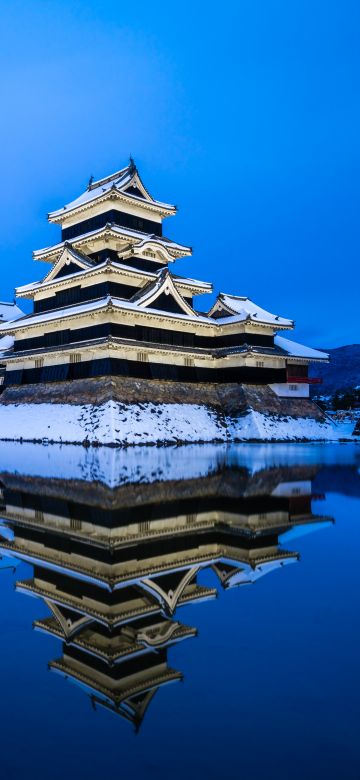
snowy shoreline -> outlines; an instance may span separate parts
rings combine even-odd
[[[326,442],[353,441],[360,440],[352,436],[353,425],[349,423],[337,425],[326,419],[322,421],[308,417],[297,417],[272,415],[253,410],[234,416],[227,415],[204,404],[157,404],[151,403],[123,404],[118,401],[110,400],[98,406],[91,404],[53,404],[49,403],[0,405],[0,440],[42,443],[77,444],[85,446],[113,446],[193,444],[197,443],[222,442]]]

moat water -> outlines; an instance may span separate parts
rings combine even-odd
[[[360,777],[360,445],[211,445],[161,448],[95,449],[3,443],[0,447],[0,603],[1,776],[7,779],[17,778],[94,780],[130,777],[134,780],[237,777],[253,780],[266,777],[278,780],[356,778]]]

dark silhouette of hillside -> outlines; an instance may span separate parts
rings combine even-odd
[[[354,344],[332,349],[323,349],[328,352],[330,357],[330,364],[313,364],[310,369],[310,376],[317,376],[321,377],[323,381],[322,385],[313,385],[313,394],[333,395],[337,390],[352,389],[360,385],[360,344]]]

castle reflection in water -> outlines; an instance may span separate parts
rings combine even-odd
[[[255,583],[258,579],[298,559],[298,554],[285,548],[302,534],[333,521],[312,511],[314,496],[312,482],[319,468],[315,465],[274,465],[259,461],[254,469],[225,457],[224,447],[159,449],[85,451],[81,448],[43,448],[41,459],[32,457],[31,445],[22,445],[22,465],[1,467],[0,567],[6,568],[21,561],[32,565],[32,578],[17,580],[17,591],[43,599],[49,616],[34,623],[36,629],[59,638],[61,645],[60,657],[49,662],[50,669],[83,686],[95,708],[101,706],[110,709],[139,727],[154,694],[165,684],[183,679],[181,671],[168,666],[168,648],[197,635],[196,627],[181,623],[181,606],[216,597],[218,586],[226,589]],[[215,588],[203,584],[204,569],[213,571]]]

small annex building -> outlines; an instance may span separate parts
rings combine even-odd
[[[206,383],[243,383],[269,385],[277,395],[305,397],[309,394],[309,363],[327,361],[328,355],[283,338],[282,332],[294,330],[294,321],[269,312],[245,297],[221,293],[208,312],[196,310],[193,297],[213,292],[211,283],[178,275],[173,271],[175,261],[191,255],[191,247],[173,241],[163,233],[163,220],[176,215],[176,207],[155,199],[143,183],[134,161],[130,159],[129,165],[117,172],[96,181],[91,180],[85,192],[70,203],[48,215],[49,222],[61,227],[61,240],[56,244],[34,252],[34,259],[49,264],[49,271],[42,280],[17,288],[17,297],[33,300],[33,313],[24,315],[16,308],[16,316],[0,318],[0,337],[3,341],[2,360],[6,367],[4,387],[73,380],[112,375],[155,380]]]

